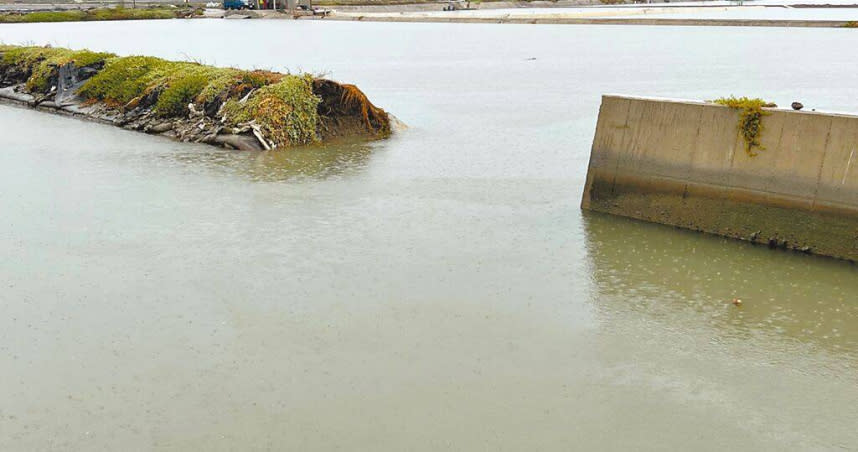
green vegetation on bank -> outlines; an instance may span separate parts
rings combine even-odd
[[[102,102],[111,107],[129,111],[138,107],[151,108],[156,115],[164,117],[186,117],[191,113],[189,103],[201,110],[220,111],[225,124],[236,127],[250,123],[258,127],[276,146],[307,144],[317,141],[316,130],[319,119],[317,108],[321,100],[313,91],[313,77],[309,75],[290,75],[258,70],[248,71],[231,68],[220,68],[188,62],[174,62],[152,57],[133,56],[125,57],[85,50],[77,51],[57,48],[1,46],[0,71],[12,67],[27,77],[26,86],[31,92],[45,94],[56,82],[59,67],[68,63],[74,63],[76,67],[92,67],[98,69],[97,73],[85,82],[78,92],[81,97],[92,102]]]
[[[731,96],[727,98],[720,98],[713,101],[715,103],[739,110],[739,118],[738,129],[744,140],[746,153],[752,157],[757,155],[755,149],[764,150],[759,139],[763,130],[762,117],[771,114],[762,109],[765,108],[772,108],[778,105],[758,98],[753,98],[743,97],[739,98]]]
[[[224,106],[224,114],[230,121],[240,123],[255,120],[275,142],[296,143],[308,143],[315,139],[318,121],[317,108],[320,100],[313,92],[313,78],[309,75],[288,76],[277,82],[263,86],[249,99],[243,103],[235,98],[229,99]]]
[[[152,8],[130,9],[117,7],[115,8],[104,8],[84,10],[49,11],[38,11],[21,14],[17,13],[8,13],[0,14],[0,23],[25,23],[50,22],[97,21],[171,19],[203,14],[201,10],[193,10],[185,8]]]

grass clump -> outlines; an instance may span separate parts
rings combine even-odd
[[[720,98],[713,101],[715,103],[739,110],[739,118],[738,129],[744,140],[746,153],[752,157],[757,155],[755,149],[762,150],[764,149],[760,141],[760,137],[763,130],[762,117],[771,114],[762,109],[776,107],[776,104],[768,102],[758,98],[739,97],[731,96],[727,98]]]
[[[219,68],[188,62],[173,62],[151,57],[136,57],[113,58],[107,61],[104,69],[84,85],[80,91],[82,96],[103,101],[113,106],[136,107],[147,99],[156,99],[154,110],[161,116],[179,116],[188,114],[188,103],[206,104],[219,97],[224,101],[234,97],[243,96],[251,90],[260,88],[280,81],[285,75],[266,71],[246,71],[230,68]]]
[[[271,138],[275,146],[308,144],[317,141],[316,131],[318,123],[318,106],[321,99],[312,92],[313,78],[309,75],[298,76],[285,74],[278,82],[264,86],[253,92],[244,102],[234,99],[229,100],[224,106],[223,111],[226,121],[231,124],[237,124],[255,121],[265,135]]]
[[[211,77],[201,91],[196,96],[194,100],[198,103],[204,103],[214,101],[218,96],[222,96],[226,93],[228,93],[241,77],[243,71],[236,69],[226,68],[219,70],[217,74],[209,74]]]
[[[187,73],[181,74],[165,82],[163,91],[159,96],[155,107],[155,111],[162,116],[178,116],[187,114],[188,110],[188,104],[198,97],[202,91],[209,84],[209,80],[203,71],[188,71]]]
[[[195,63],[166,61],[158,58],[134,56],[132,57],[118,57],[107,60],[104,69],[85,84],[78,93],[84,97],[104,101],[109,105],[133,108],[143,103],[147,108],[146,100],[154,101],[154,109],[160,116],[180,116],[188,113],[188,104],[197,100],[202,93],[207,92],[212,98],[227,87],[235,74],[241,72],[233,69],[209,67]]]
[[[122,58],[113,58],[107,61],[103,70],[88,81],[79,92],[84,98],[101,100],[113,105],[124,105],[144,93],[147,87],[147,76],[157,71],[165,69],[165,61],[154,57],[147,57],[134,56]]]
[[[214,101],[218,96],[229,97],[242,96],[254,89],[279,82],[284,76],[283,74],[267,71],[258,70],[250,71],[245,71],[234,69],[220,69],[218,74],[214,75],[206,86],[195,99],[196,102],[202,104]]]

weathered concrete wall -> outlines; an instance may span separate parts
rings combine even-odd
[[[745,152],[743,139],[738,133],[738,111],[709,103],[613,96],[603,96],[581,208],[614,214],[787,248],[858,261],[858,146],[858,116],[775,110],[763,118],[762,149],[753,157]]]

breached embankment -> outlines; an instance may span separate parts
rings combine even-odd
[[[248,71],[231,68],[220,68],[187,62],[176,62],[144,56],[119,57],[108,53],[45,47],[0,46],[0,99],[42,110],[85,118],[151,134],[163,135],[179,141],[204,143],[243,150],[263,150],[325,142],[342,138],[378,139],[388,137],[391,131],[391,119],[385,111],[373,105],[357,87],[305,74],[297,75],[258,70]]]

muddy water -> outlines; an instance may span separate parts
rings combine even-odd
[[[200,21],[0,26],[3,42],[40,42],[200,60],[221,65],[327,71],[335,78],[355,83],[413,127],[389,141],[282,153],[238,153],[170,141],[10,107],[0,107],[0,450],[803,450],[858,449],[858,275],[854,266],[600,215],[581,214],[578,207],[601,92],[704,98],[747,94],[834,110],[858,111],[853,54],[858,35],[848,30],[755,29],[254,22]],[[742,297],[741,309],[727,302]]]

